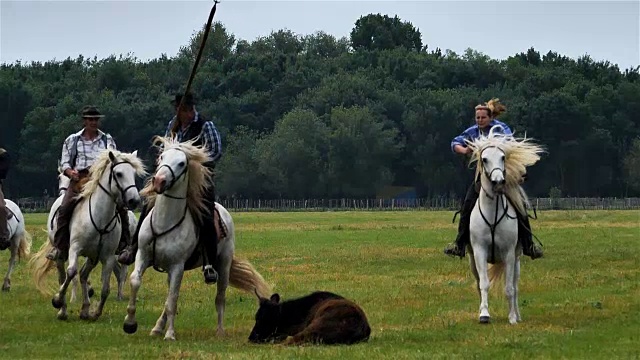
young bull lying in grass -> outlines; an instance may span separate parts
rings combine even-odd
[[[294,345],[306,343],[323,344],[352,344],[369,340],[371,330],[365,314],[361,307],[339,295],[330,292],[318,291],[303,297],[281,302],[279,294],[275,293],[268,299],[258,297],[260,305],[255,317],[256,322],[248,340],[254,343],[281,342],[285,345]]]

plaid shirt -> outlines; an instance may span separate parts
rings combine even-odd
[[[200,135],[203,139],[203,143],[207,150],[213,162],[216,162],[221,156],[221,139],[218,131],[212,121],[204,121]],[[193,123],[200,121],[198,112],[196,110],[194,121],[185,129],[179,128],[176,135],[179,142],[184,141],[183,137]],[[171,129],[176,118],[174,116],[170,121],[165,132],[165,136],[169,136]]]
[[[451,145],[451,151],[455,153],[454,149],[455,145],[460,145],[467,148],[467,144],[465,143],[465,139],[471,141],[476,139],[480,137],[481,133],[484,135],[488,135],[490,129],[495,125],[499,125],[503,127],[505,135],[512,135],[511,129],[504,123],[498,120],[493,119],[485,129],[481,131],[477,124],[475,124],[463,131],[463,133],[457,136],[452,140]]]
[[[76,138],[79,137],[76,150],[76,162],[74,170],[80,171],[89,168],[95,161],[101,151],[105,150],[104,142],[101,137],[106,136],[107,142],[107,148],[117,149],[115,141],[110,135],[98,130],[98,136],[91,140],[85,140],[82,136],[84,129],[83,129],[78,132],[70,135],[64,141],[61,154],[61,164],[63,173],[67,169],[72,168],[71,163],[71,149]]]

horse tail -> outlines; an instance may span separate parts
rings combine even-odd
[[[263,278],[261,274],[257,271],[249,261],[238,259],[234,256],[232,260],[229,277],[229,281],[231,286],[253,294],[257,293],[260,297],[267,298],[271,296],[272,292],[270,287]]]
[[[504,261],[496,264],[489,264],[488,267],[488,275],[490,282],[490,287],[493,287],[496,281],[502,279],[504,279],[505,269],[505,265]]]
[[[32,237],[30,233],[25,229],[19,238],[18,255],[19,259],[21,259],[25,258],[30,254],[32,245]]]
[[[36,288],[43,294],[48,295],[48,290],[44,284],[44,280],[46,276],[50,271],[56,267],[56,263],[46,258],[46,255],[52,248],[50,241],[46,240],[41,247],[37,253],[30,259],[29,263],[33,271]]]

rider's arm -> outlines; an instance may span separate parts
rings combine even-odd
[[[70,163],[71,159],[71,153],[70,148],[73,142],[73,135],[67,137],[63,143],[61,154],[61,169],[63,173],[67,174],[67,170],[72,168],[71,167]]]
[[[222,152],[221,139],[218,131],[212,121],[208,121],[204,123],[202,130],[202,136],[204,139],[204,143],[207,149],[208,149],[209,155],[215,163],[220,157]]]
[[[465,140],[471,140],[472,136],[470,132],[472,131],[473,127],[469,127],[471,128],[466,129],[463,133],[455,137],[451,142],[451,151],[455,153],[462,154],[468,154],[469,150],[466,144]]]

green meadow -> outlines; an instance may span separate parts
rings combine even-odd
[[[144,275],[137,308],[138,332],[129,336],[122,329],[130,290],[128,279],[125,288],[125,301],[116,301],[116,280],[112,275],[110,295],[101,318],[94,322],[79,320],[80,301],[69,303],[69,320],[59,321],[51,304],[52,294],[44,295],[37,291],[26,259],[20,260],[13,274],[11,291],[0,293],[0,358],[15,359],[71,358],[76,359],[367,359],[505,358],[584,359],[640,358],[640,211],[543,211],[531,225],[544,245],[545,257],[534,261],[527,257],[522,258],[519,301],[523,323],[508,325],[508,308],[502,287],[493,288],[488,302],[493,321],[487,325],[478,324],[479,299],[467,260],[447,257],[442,252],[444,246],[455,238],[457,224],[451,224],[452,212],[399,211],[394,212],[356,212],[232,213],[236,226],[236,256],[249,260],[284,300],[317,290],[329,290],[354,300],[365,310],[372,328],[370,342],[351,346],[317,346],[287,347],[276,345],[254,345],[247,342],[257,305],[255,296],[230,287],[224,317],[225,337],[216,337],[215,287],[205,285],[199,270],[186,272],[179,299],[175,343],[148,334],[161,313],[167,294],[166,275],[150,269]],[[32,254],[36,253],[45,240],[46,214],[26,214],[27,229],[33,235]],[[96,293],[91,304],[97,305],[100,286],[98,265],[90,277]],[[3,250],[0,254],[0,274],[6,273],[9,253]],[[51,272],[49,282],[56,284],[56,274]]]

